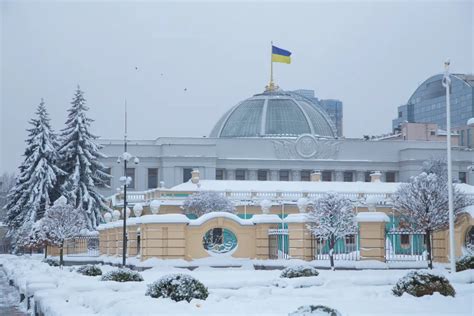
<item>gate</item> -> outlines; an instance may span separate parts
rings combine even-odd
[[[360,259],[359,242],[357,233],[356,234],[348,235],[343,239],[338,240],[335,245],[333,255],[334,260],[343,260],[354,261]],[[329,242],[325,239],[321,239],[313,237],[312,242],[312,248],[313,258],[316,260],[329,260]]]
[[[426,240],[426,236],[425,232],[419,231],[391,230],[386,233],[386,261],[427,261]]]
[[[99,236],[78,236],[71,239],[66,240],[65,245],[65,253],[69,256],[76,256],[95,257],[100,255],[99,242]]]
[[[269,249],[269,259],[290,259],[288,252],[289,246],[288,229],[268,229]]]

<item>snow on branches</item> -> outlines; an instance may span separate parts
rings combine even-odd
[[[355,221],[355,216],[353,209],[352,202],[348,199],[336,193],[329,193],[313,202],[313,208],[307,213],[307,227],[316,238],[327,241],[330,250],[329,253],[331,263],[331,267],[334,269],[333,253],[336,242],[348,235],[355,234],[357,230],[357,225]]]
[[[57,165],[59,158],[57,152],[57,138],[50,125],[50,121],[43,99],[38,107],[36,112],[37,118],[30,120],[32,128],[28,129],[29,136],[26,142],[27,146],[25,150],[25,159],[20,168],[20,173],[17,178],[15,186],[10,190],[5,208],[8,210],[7,217],[7,221],[10,231],[10,235],[16,238],[16,231],[20,231],[24,238],[24,231],[30,229],[34,222],[44,214],[45,210],[57,196],[58,177],[65,174]],[[29,226],[20,229],[23,224]]]
[[[69,201],[77,210],[83,210],[86,217],[87,226],[90,230],[96,228],[101,219],[101,210],[110,210],[104,197],[95,189],[98,184],[105,185],[110,176],[106,171],[105,167],[98,159],[105,156],[100,152],[101,146],[94,141],[99,138],[89,132],[90,124],[94,121],[86,116],[88,108],[85,103],[82,91],[78,88],[72,101],[65,127],[61,132],[62,141],[59,151],[61,158],[61,167],[67,174],[62,185],[62,191]]]
[[[235,213],[235,208],[231,201],[227,198],[215,192],[209,192],[203,191],[191,195],[187,198],[183,204],[182,208],[189,214],[194,214],[198,217],[207,213],[214,212],[226,212]]]
[[[433,173],[428,174],[424,172],[417,176],[411,178],[409,183],[401,184],[393,197],[393,205],[400,215],[402,220],[409,224],[410,229],[425,231],[427,238],[427,247],[429,267],[432,268],[431,236],[433,232],[447,227],[449,222],[448,187],[448,182],[441,169],[440,175]],[[455,217],[465,206],[469,205],[469,201],[467,197],[461,193],[457,187],[450,183],[453,187],[453,209]]]

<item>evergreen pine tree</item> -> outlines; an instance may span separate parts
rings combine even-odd
[[[110,176],[106,171],[105,167],[98,159],[105,156],[99,151],[102,147],[95,141],[98,137],[89,132],[90,124],[94,121],[86,116],[88,109],[83,95],[83,91],[78,87],[75,93],[66,123],[66,127],[61,132],[61,145],[59,151],[61,159],[61,167],[67,174],[64,178],[61,187],[62,194],[67,198],[68,202],[76,209],[83,210],[85,215],[88,229],[95,229],[102,219],[101,210],[110,210],[104,197],[95,189],[97,185],[105,185]]]
[[[17,238],[17,233],[21,231],[22,226],[29,227],[44,215],[46,208],[59,196],[57,190],[58,176],[65,174],[57,165],[58,160],[57,147],[57,138],[52,129],[50,124],[50,120],[43,99],[36,110],[37,118],[30,120],[32,128],[28,129],[29,135],[26,141],[25,158],[19,169],[20,173],[16,179],[16,183],[9,193],[6,206],[7,212],[7,223],[9,227],[10,236]]]

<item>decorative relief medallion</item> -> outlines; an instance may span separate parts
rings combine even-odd
[[[335,159],[340,146],[340,141],[324,139],[318,139],[312,135],[308,134],[303,134],[295,140],[291,139],[272,140],[274,148],[275,156],[280,159]]]
[[[296,141],[296,150],[299,155],[304,158],[310,158],[316,154],[316,139],[311,135],[301,135]]]

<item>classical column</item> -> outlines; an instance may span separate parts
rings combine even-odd
[[[273,181],[278,181],[279,179],[279,171],[277,170],[270,170],[270,180]]]
[[[335,181],[338,182],[343,182],[344,178],[344,172],[342,171],[335,171]]]
[[[249,169],[248,173],[249,175],[249,180],[257,180],[257,169]]]
[[[365,180],[365,172],[363,171],[356,171],[356,181],[364,182]]]
[[[291,181],[301,181],[301,171],[299,170],[292,170],[291,173]]]
[[[225,169],[226,175],[226,179],[229,180],[235,180],[235,169]]]

